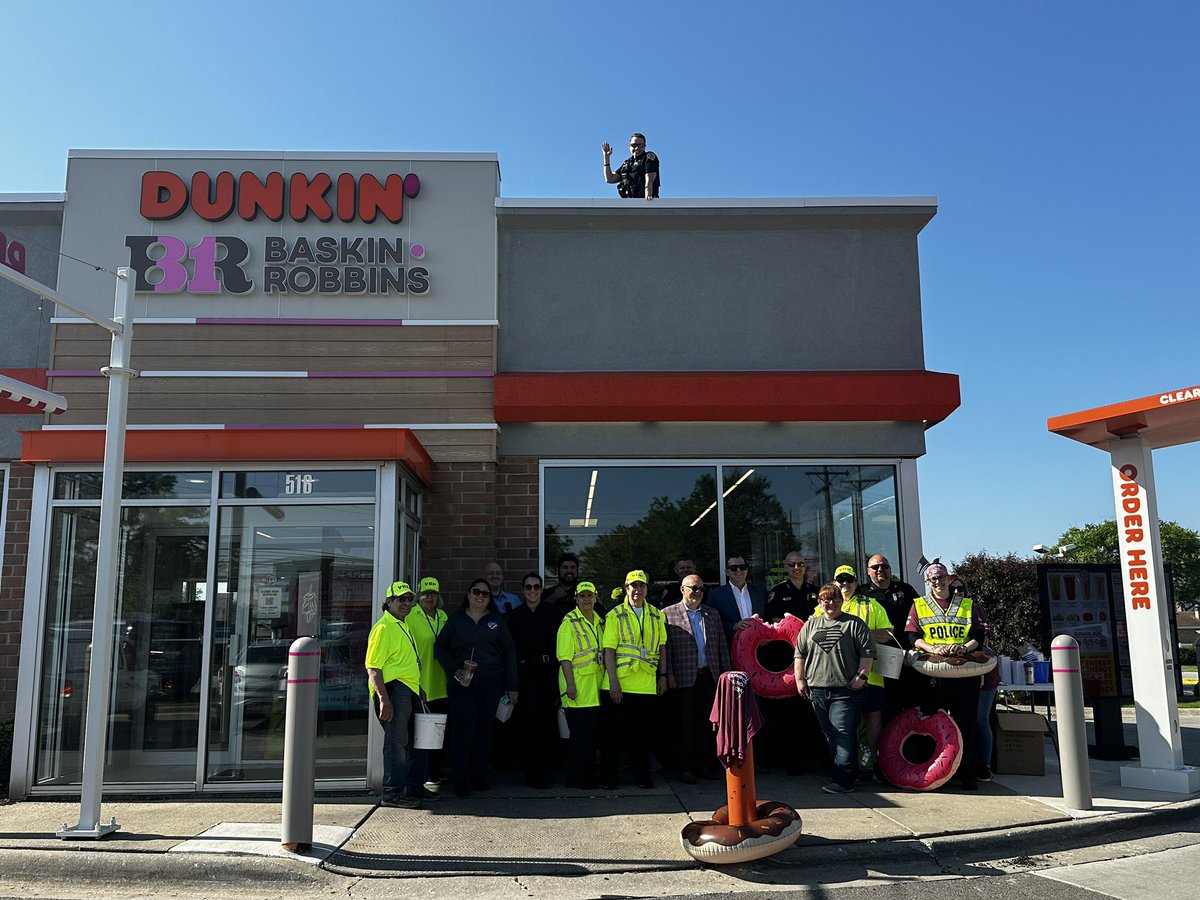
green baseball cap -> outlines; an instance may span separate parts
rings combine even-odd
[[[590,581],[582,581],[577,584],[575,592],[577,595],[581,593],[597,593],[594,583]]]
[[[386,594],[386,598],[391,598],[400,597],[406,595],[413,595],[414,593],[410,586],[407,582],[398,581],[392,583],[388,588]]]
[[[431,577],[421,578],[419,585],[419,593],[433,592],[440,593],[440,585],[438,579]]]
[[[834,577],[842,575],[849,575],[857,580],[857,574],[853,567],[848,565],[842,565],[835,570]]]
[[[645,570],[632,570],[627,573],[624,583],[627,585],[636,582],[649,583],[649,579]]]

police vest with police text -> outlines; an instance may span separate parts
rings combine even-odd
[[[961,645],[966,643],[972,622],[972,612],[973,600],[968,597],[952,597],[945,611],[934,601],[925,596],[919,596],[914,602],[922,639],[927,643],[933,645]]]

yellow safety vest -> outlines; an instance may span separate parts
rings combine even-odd
[[[931,601],[924,595],[914,601],[922,639],[932,645],[961,645],[967,642],[972,620],[972,610],[973,600],[968,597],[952,597],[948,606],[944,611],[936,601]]]
[[[605,625],[603,646],[614,650],[618,678],[622,689],[634,693],[655,694],[657,670],[661,648],[666,639],[665,622],[662,612],[648,603],[643,606],[640,618],[626,602],[609,612]]]
[[[604,671],[602,656],[602,640],[604,620],[599,614],[594,614],[594,625],[587,622],[580,610],[574,609],[566,616],[559,628],[557,639],[556,654],[560,662],[570,662],[576,690],[576,698],[572,701],[567,694],[566,675],[559,666],[558,679],[561,704],[566,708],[594,707],[599,703],[598,692]]]
[[[595,629],[586,622],[581,612],[576,608],[564,620],[564,625],[569,624],[572,631],[574,652],[569,660],[576,674],[589,674],[603,666],[601,645],[598,639],[603,632],[603,619],[595,613],[596,624]]]

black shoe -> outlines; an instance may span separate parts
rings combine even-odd
[[[548,779],[544,778],[528,777],[524,779],[524,784],[528,787],[535,789],[546,789],[550,787],[550,783]]]
[[[614,791],[618,790],[619,786],[616,781],[611,781],[603,783],[603,789],[607,791]]]
[[[465,780],[455,780],[454,785],[454,791],[456,796],[462,798],[470,797],[472,793],[472,790],[469,782]]]
[[[977,791],[979,789],[977,780],[973,779],[969,780],[963,780],[959,786],[961,790],[969,792]]]
[[[570,788],[584,790],[595,790],[597,786],[596,782],[583,779],[572,779],[568,778],[565,785]]]
[[[697,776],[691,770],[686,770],[680,773],[680,781],[685,784],[692,785],[698,782]]]
[[[417,787],[410,787],[405,790],[405,797],[413,798],[419,801],[436,802],[441,799],[439,794],[428,789],[423,786]]]
[[[382,798],[379,802],[380,807],[391,808],[416,809],[421,806],[421,802],[419,798],[404,795],[394,798]]]
[[[489,790],[490,785],[486,777],[480,776],[475,776],[470,779],[470,785],[473,790],[485,791]]]
[[[992,771],[988,765],[980,765],[977,769],[977,779],[981,782],[988,782],[992,781],[993,777]]]
[[[646,790],[653,789],[655,785],[652,778],[648,777],[638,782],[638,785],[641,789]]]

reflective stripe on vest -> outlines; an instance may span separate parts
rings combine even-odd
[[[654,668],[658,666],[659,648],[657,643],[658,627],[657,620],[661,619],[661,612],[649,604],[643,605],[643,617],[650,617],[651,647],[643,647],[640,641],[646,623],[644,618],[637,621],[639,628],[635,630],[629,618],[638,618],[626,604],[622,604],[615,612],[619,628],[617,645],[615,651],[617,669],[630,667],[636,662],[643,662]]]
[[[577,610],[568,615],[567,620],[571,625],[574,636],[576,651],[572,657],[571,662],[573,669],[579,669],[591,665],[601,665],[600,648],[594,639],[594,635],[586,624],[581,614]],[[597,615],[598,627],[602,629],[604,622]]]
[[[932,602],[925,596],[920,596],[914,602],[923,640],[932,645],[958,645],[966,643],[972,620],[972,599],[968,597],[961,598],[952,597],[949,607],[943,611],[936,601]]]

